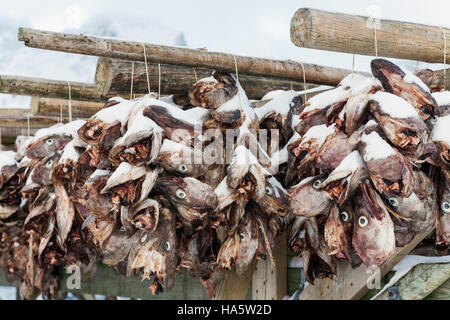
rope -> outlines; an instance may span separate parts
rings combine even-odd
[[[130,100],[134,99],[133,98],[133,91],[134,77],[134,73],[135,63],[133,60],[132,64],[131,77],[131,81],[130,96]]]
[[[2,127],[0,127],[0,146],[2,143]]]
[[[446,46],[447,48],[446,41],[446,36],[445,32],[442,27],[439,27],[442,32],[444,41],[444,70],[443,72],[444,76],[444,81],[446,78]],[[445,80],[444,83],[444,90],[446,89],[445,86]]]
[[[198,79],[197,74],[195,68],[193,68],[193,70],[196,84],[198,81]]]
[[[307,91],[306,84],[306,76],[304,67],[303,63],[300,62],[300,64],[302,68],[303,77],[304,87],[304,101],[305,99],[304,103],[306,103],[308,99],[307,100],[307,96],[306,89]]]
[[[377,37],[376,26],[375,22],[372,17],[369,16],[370,20],[372,21],[374,33],[374,37],[375,51],[376,58],[378,58],[378,54],[377,41]]]
[[[236,57],[233,55],[235,66],[236,78],[239,83],[239,77],[237,63]]]
[[[69,122],[72,122],[72,107],[71,92],[71,88],[70,83],[71,82],[67,81],[69,92]]]
[[[158,65],[158,100],[161,96],[161,67],[159,62]]]
[[[30,114],[27,114],[27,136],[30,137]]]
[[[147,62],[146,49],[144,44],[141,45],[143,46],[144,58],[145,63],[146,75],[147,81],[148,91],[149,95],[151,93],[150,88],[150,86],[149,75]]]

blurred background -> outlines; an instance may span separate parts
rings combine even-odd
[[[20,26],[60,32],[79,33],[153,43],[186,46],[192,48],[206,48],[211,51],[219,51],[236,54],[281,59],[288,59],[317,64],[352,69],[352,55],[320,51],[295,47],[290,40],[290,20],[297,9],[307,7],[353,14],[368,15],[378,18],[399,20],[450,27],[447,14],[450,4],[448,0],[421,1],[417,0],[397,0],[365,1],[349,0],[343,1],[323,0],[319,1],[305,0],[300,1],[280,0],[276,1],[254,0],[203,1],[197,0],[184,1],[180,0],[155,1],[151,0],[80,0],[66,1],[44,0],[20,0],[12,1],[0,0],[0,74],[6,74],[42,77],[50,79],[89,82],[93,81],[97,58],[93,57],[28,48],[21,42],[17,42],[17,31]],[[8,95],[0,95],[0,108],[25,107],[29,105],[30,97],[19,97]],[[370,56],[355,56],[355,70],[369,71]],[[413,68],[417,66],[415,61],[401,61],[401,65]],[[442,68],[442,65],[429,65],[421,63],[419,67]]]

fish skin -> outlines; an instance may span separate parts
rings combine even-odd
[[[444,247],[450,247],[450,214],[449,209],[447,209],[446,203],[450,203],[450,172],[446,170],[441,169],[436,181],[439,181],[438,188],[438,200],[436,212],[436,245]]]
[[[383,112],[378,102],[370,99],[369,104],[369,110],[376,120],[385,135],[389,140],[392,143],[406,156],[410,159],[415,161],[421,157],[429,140],[429,132],[425,123],[421,119],[411,118],[393,118]]]
[[[264,196],[259,199],[255,198],[257,200],[260,207],[263,212],[268,215],[274,214],[282,216],[287,216],[289,209],[289,198],[287,192],[281,184],[273,177],[268,177],[270,178],[266,178],[266,182],[265,184],[266,188]]]
[[[202,218],[206,215],[213,212],[218,205],[218,199],[212,187],[194,178],[189,177],[187,178],[166,176],[168,177],[159,177],[156,182],[156,188],[169,199],[171,203],[175,206],[180,214],[189,221],[191,221]],[[185,194],[184,198],[180,198],[177,194],[180,190]]]
[[[436,101],[431,95],[431,93],[426,91],[418,85],[414,83],[409,83],[404,80],[405,74],[400,68],[390,61],[383,59],[374,59],[371,63],[372,74],[379,80],[380,80],[385,90],[396,95],[401,97],[411,104],[416,110],[424,121],[431,117],[439,116],[439,110]]]
[[[316,167],[326,171],[331,171],[335,169],[341,162],[344,158],[354,150],[355,146],[347,136],[347,135],[341,132],[337,132],[332,135],[329,135],[318,151],[316,161]]]
[[[35,141],[30,142],[26,150],[26,156],[31,159],[38,160],[50,156],[59,151],[63,150],[68,143],[72,141],[72,137],[70,135],[62,134],[53,134],[53,135],[42,137]]]
[[[316,181],[324,182],[325,175],[320,175],[314,177],[305,179],[298,185],[293,187],[292,191],[290,191],[290,208],[289,212],[294,215],[298,216],[313,217],[322,214],[327,214],[331,205],[331,197],[324,190],[320,188],[316,190],[313,186]]]
[[[361,258],[364,263],[368,267],[372,265],[381,266],[391,257],[395,250],[395,242],[394,225],[387,211],[381,198],[371,186],[369,181],[366,180],[358,189],[353,202],[353,208],[355,215],[353,230],[352,244],[356,252]],[[363,217],[368,220],[367,226],[361,226],[358,221]]]
[[[117,121],[110,123],[105,123],[100,120],[95,118],[90,118],[77,132],[81,140],[89,145],[97,148],[100,150],[107,150],[111,148],[116,140],[121,136],[121,122]]]
[[[75,212],[74,206],[68,195],[66,190],[63,184],[58,181],[54,181],[54,187],[56,199],[56,221],[58,229],[58,235],[57,242],[61,248],[65,248],[65,243],[73,224]]]
[[[238,89],[236,85],[236,79],[230,74],[216,71],[211,75],[216,81],[206,81],[208,78],[200,80],[191,87],[188,92],[188,97],[190,104],[194,106],[215,109],[233,98],[237,93]]]
[[[143,279],[149,279],[151,275],[155,275],[155,280],[162,283],[165,289],[169,290],[173,287],[175,279],[178,253],[177,250],[176,223],[175,214],[168,208],[162,205],[160,212],[160,218],[156,231],[151,233],[143,232],[139,231],[141,236],[140,241],[139,250],[132,263],[132,269],[138,269],[143,268]]]
[[[54,168],[57,166],[58,162],[61,157],[61,153],[55,153],[39,161],[34,168],[32,175],[32,180],[42,186],[47,186],[52,184]]]

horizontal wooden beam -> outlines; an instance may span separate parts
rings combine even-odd
[[[352,71],[347,70],[304,63],[302,69],[302,63],[293,61],[275,60],[235,55],[217,52],[210,52],[206,50],[149,44],[83,35],[77,35],[23,28],[19,28],[18,35],[19,41],[24,41],[25,45],[29,47],[65,52],[144,62],[144,46],[148,62],[168,64],[233,72],[238,68],[239,74],[259,76],[267,76],[296,81],[303,81],[303,67],[307,83],[323,84],[335,86],[347,75]]]
[[[105,58],[103,57],[98,60],[95,78],[95,85],[101,97],[106,98],[110,98],[116,96],[122,96],[129,97],[131,85],[131,78],[133,74],[133,93],[144,94],[148,93],[147,76],[147,71],[145,67],[145,63],[139,62],[134,62],[134,70],[132,62],[124,60]],[[151,90],[156,92],[160,91],[162,95],[181,94],[187,92],[197,80],[203,78],[211,76],[213,70],[209,70],[189,67],[163,64],[159,67],[157,63],[148,63],[148,67],[149,81]],[[239,80],[247,95],[251,99],[261,99],[267,92],[275,90],[289,90],[302,91],[305,87],[302,81],[295,81],[259,76],[240,75]],[[315,87],[315,85],[306,84],[306,89]],[[159,80],[162,82],[159,87]]]
[[[0,93],[20,95],[31,96],[40,96],[45,97],[69,99],[69,85],[66,81],[52,80],[39,78],[7,75],[0,75]],[[71,81],[70,84],[71,97],[73,100],[94,101],[104,101],[98,94],[93,84],[76,82]]]
[[[32,97],[30,105],[30,109],[33,114],[44,115],[56,116],[60,116],[62,110],[63,116],[68,115],[69,105],[69,100],[65,99],[38,97],[34,96],[36,97]],[[72,114],[73,118],[87,118],[93,115],[100,110],[104,106],[103,102],[82,101],[76,100],[71,100],[72,110]]]
[[[368,284],[374,276],[374,272],[368,269],[364,264],[353,270],[348,262],[345,261],[337,263],[337,275],[332,279],[315,279],[314,285],[308,285],[299,296],[299,300],[348,300],[361,299],[369,289]],[[430,231],[423,234],[417,235],[409,244],[402,248],[397,248],[393,255],[379,270],[379,275],[380,279],[390,271],[397,263],[420,243],[420,242],[433,231]]]
[[[422,300],[447,281],[450,277],[450,264],[421,264],[412,268],[412,270],[395,284],[398,288],[402,300]],[[387,289],[374,300],[388,300],[389,296]]]
[[[290,33],[292,42],[299,47],[366,55],[375,56],[375,42],[374,23],[376,28],[378,56],[406,59],[434,63],[444,63],[444,33],[449,40],[450,29],[413,23],[379,19],[371,20],[369,17],[330,12],[307,8],[300,8],[294,15],[291,21]],[[447,60],[450,61],[450,47],[446,48]],[[450,45],[450,41],[446,41],[448,46]]]

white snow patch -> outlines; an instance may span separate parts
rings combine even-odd
[[[450,145],[450,114],[443,117],[438,118],[433,128],[431,136],[433,141],[439,141],[444,142]]]
[[[75,146],[74,141],[70,141],[64,148],[63,153],[58,163],[63,163],[67,160],[71,160],[75,162],[75,163],[78,161],[79,155],[78,151],[75,148]]]
[[[321,125],[317,125],[312,127],[307,131],[303,137],[303,140],[301,144],[311,139],[316,139],[317,143],[321,146],[323,144],[327,137],[335,132],[335,124],[330,125],[332,126],[328,126],[325,124]]]
[[[131,101],[124,99],[119,103],[110,107],[101,110],[95,114],[92,118],[95,118],[105,123],[112,123],[117,121],[121,121],[120,122],[122,126],[127,122],[129,113],[134,105],[135,101]]]
[[[394,118],[416,118],[416,119],[420,118],[415,108],[402,98],[390,93],[379,91],[376,94],[369,95],[369,99],[376,101],[379,104],[382,111],[387,114]]]
[[[0,170],[5,166],[11,166],[16,165],[18,164],[15,159],[15,157],[16,153],[13,151],[0,151]]]
[[[353,151],[343,159],[339,165],[335,169],[335,171],[344,171],[349,169],[353,171],[359,168],[363,168],[366,166],[365,165],[358,151]]]
[[[436,101],[439,107],[440,106],[449,105],[450,103],[450,91],[445,91],[443,92],[435,92],[431,94]]]
[[[396,154],[394,149],[384,140],[381,138],[377,132],[374,131],[369,134],[365,134],[359,139],[366,144],[366,148],[364,158],[365,162],[377,159],[384,159],[392,155]]]
[[[409,70],[403,69],[402,69],[405,73],[403,80],[408,83],[412,83],[416,84],[422,88],[424,90],[429,93],[430,93],[430,91],[428,87],[423,83],[423,81],[411,72]]]
[[[112,173],[108,170],[97,169],[89,178],[88,181],[91,181],[95,179],[100,176],[104,176],[109,175]]]
[[[281,90],[277,90],[278,94],[270,101],[264,105],[258,108],[255,108],[255,112],[258,117],[260,121],[268,114],[274,112],[278,114],[287,115],[290,110],[292,101],[295,97],[299,95],[298,92],[292,90],[288,91]]]

